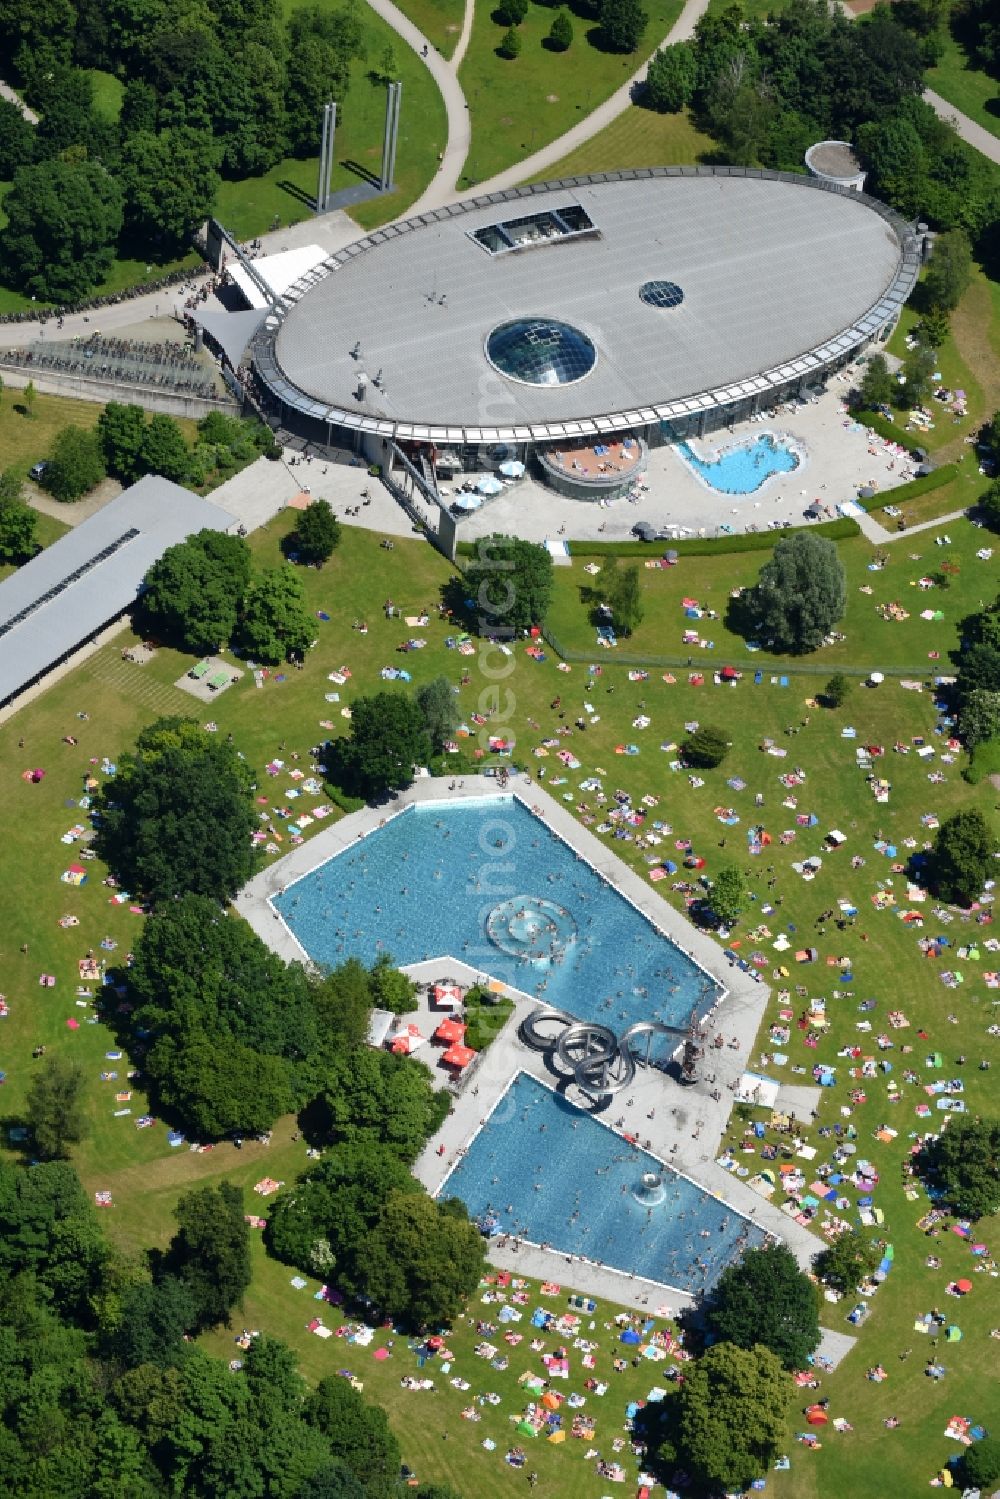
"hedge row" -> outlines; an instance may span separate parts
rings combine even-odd
[[[925,476],[884,491],[869,499],[858,499],[859,506],[869,512],[884,508],[886,504],[899,505],[918,496],[944,487],[954,481],[958,476],[958,467],[953,464],[947,464]]]
[[[854,410],[851,414],[854,420],[879,435],[914,453],[918,450],[927,451],[927,443],[922,439],[922,435],[908,432],[878,412],[866,410]]]
[[[703,556],[771,550],[786,531],[765,531],[720,536],[713,538],[689,538],[676,541],[664,540],[647,543],[632,539],[622,542],[608,542],[585,540],[569,543],[573,558],[596,556],[640,557],[650,559],[660,555],[667,549],[676,550],[680,556]],[[855,537],[861,532],[857,522],[849,518],[840,519],[811,526],[810,532],[837,541]],[[475,556],[476,543],[459,541],[457,551],[460,556]]]

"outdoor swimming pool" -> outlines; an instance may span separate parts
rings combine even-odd
[[[788,441],[768,433],[724,450],[711,460],[700,459],[687,442],[677,443],[676,450],[685,462],[707,486],[721,493],[733,495],[748,495],[757,491],[773,476],[794,471],[801,463],[801,456]]]
[[[583,1019],[601,1021],[619,1032],[642,1018],[686,1027],[693,1011],[705,1011],[718,996],[717,984],[521,802],[509,796],[413,806],[287,887],[272,903],[310,958],[321,966],[334,966],[353,956],[369,964],[386,951],[401,965],[448,955]]]
[[[493,1214],[499,1233],[512,1233],[565,1254],[579,1255],[622,1271],[692,1293],[712,1287],[723,1269],[748,1247],[760,1247],[767,1237],[757,1225],[648,1154],[633,1147],[618,1134],[525,1073],[520,1071],[437,1194],[461,1198],[474,1220]],[[644,1172],[660,1177],[660,1184],[643,1183]]]

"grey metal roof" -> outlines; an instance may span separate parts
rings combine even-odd
[[[227,532],[235,523],[232,516],[214,504],[161,477],[147,475],[0,583],[0,702],[6,702],[134,603],[146,572],[168,547],[203,529]]]
[[[674,168],[568,180],[491,196],[388,226],[332,257],[327,272],[305,294],[267,318],[253,343],[258,372],[278,397],[314,418],[409,437],[443,437],[446,428],[461,429],[469,441],[493,441],[521,426],[537,437],[592,434],[599,420],[626,427],[724,403],[816,371],[875,332],[903,304],[920,266],[909,228],[881,204],[808,177],[733,169]],[[593,373],[574,386],[533,388],[506,380],[488,365],[484,342],[497,323],[517,317],[559,318],[579,328],[596,344],[599,356]],[[490,257],[470,236],[472,231],[512,215],[511,198],[521,214],[578,202],[601,232]],[[640,301],[641,283],[659,278],[676,282],[685,293],[682,305],[662,311]],[[370,377],[362,400],[355,397],[361,371]]]

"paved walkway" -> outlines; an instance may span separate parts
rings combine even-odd
[[[433,77],[445,104],[448,126],[447,144],[436,174],[419,200],[405,211],[408,218],[443,206],[454,200],[456,187],[470,146],[471,128],[468,107],[457,77],[457,67],[467,45],[472,22],[473,0],[467,0],[462,32],[454,59],[447,62],[408,18],[389,0],[368,0],[371,6],[424,62]],[[405,96],[401,108],[406,109]]]
[[[27,122],[32,125],[37,125],[39,121],[38,115],[31,109],[11,86],[0,79],[0,97],[15,105],[20,111]]]
[[[588,141],[631,105],[639,88],[645,81],[648,59],[621,87],[586,117],[561,136],[522,161],[462,194],[457,194],[453,201],[508,189],[537,176]],[[686,0],[683,10],[661,45],[667,45],[690,39],[697,23],[708,7],[708,0]]]
[[[939,529],[951,522],[966,517],[969,510],[962,508],[927,521],[908,526],[905,531],[888,530],[869,513],[861,513],[856,517],[862,532],[868,539],[877,544],[887,544],[900,541],[932,528]]]
[[[938,116],[953,126],[962,139],[996,163],[1000,165],[1000,139],[975,121],[958,110],[955,106],[931,89],[926,89],[923,94],[924,101],[930,105]]]

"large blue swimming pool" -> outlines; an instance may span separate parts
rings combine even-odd
[[[353,955],[369,964],[383,951],[402,964],[448,955],[586,1020],[599,1020],[618,1031],[642,1018],[686,1026],[693,1011],[706,1009],[718,995],[714,982],[521,802],[505,797],[411,807],[287,888],[273,902],[301,945],[317,965],[334,966]]]
[[[686,442],[677,443],[677,451],[688,465],[710,488],[728,495],[748,495],[758,490],[774,475],[794,471],[801,462],[800,456],[788,442],[777,440],[773,434],[769,433],[725,450],[711,460],[700,459]]]
[[[495,1215],[498,1233],[511,1233],[564,1254],[573,1254],[688,1292],[711,1288],[724,1268],[747,1248],[763,1245],[766,1235],[757,1225],[642,1150],[521,1071],[479,1131],[438,1195],[460,1197],[474,1219]],[[661,1177],[662,1186],[643,1186],[642,1177],[647,1171]]]

